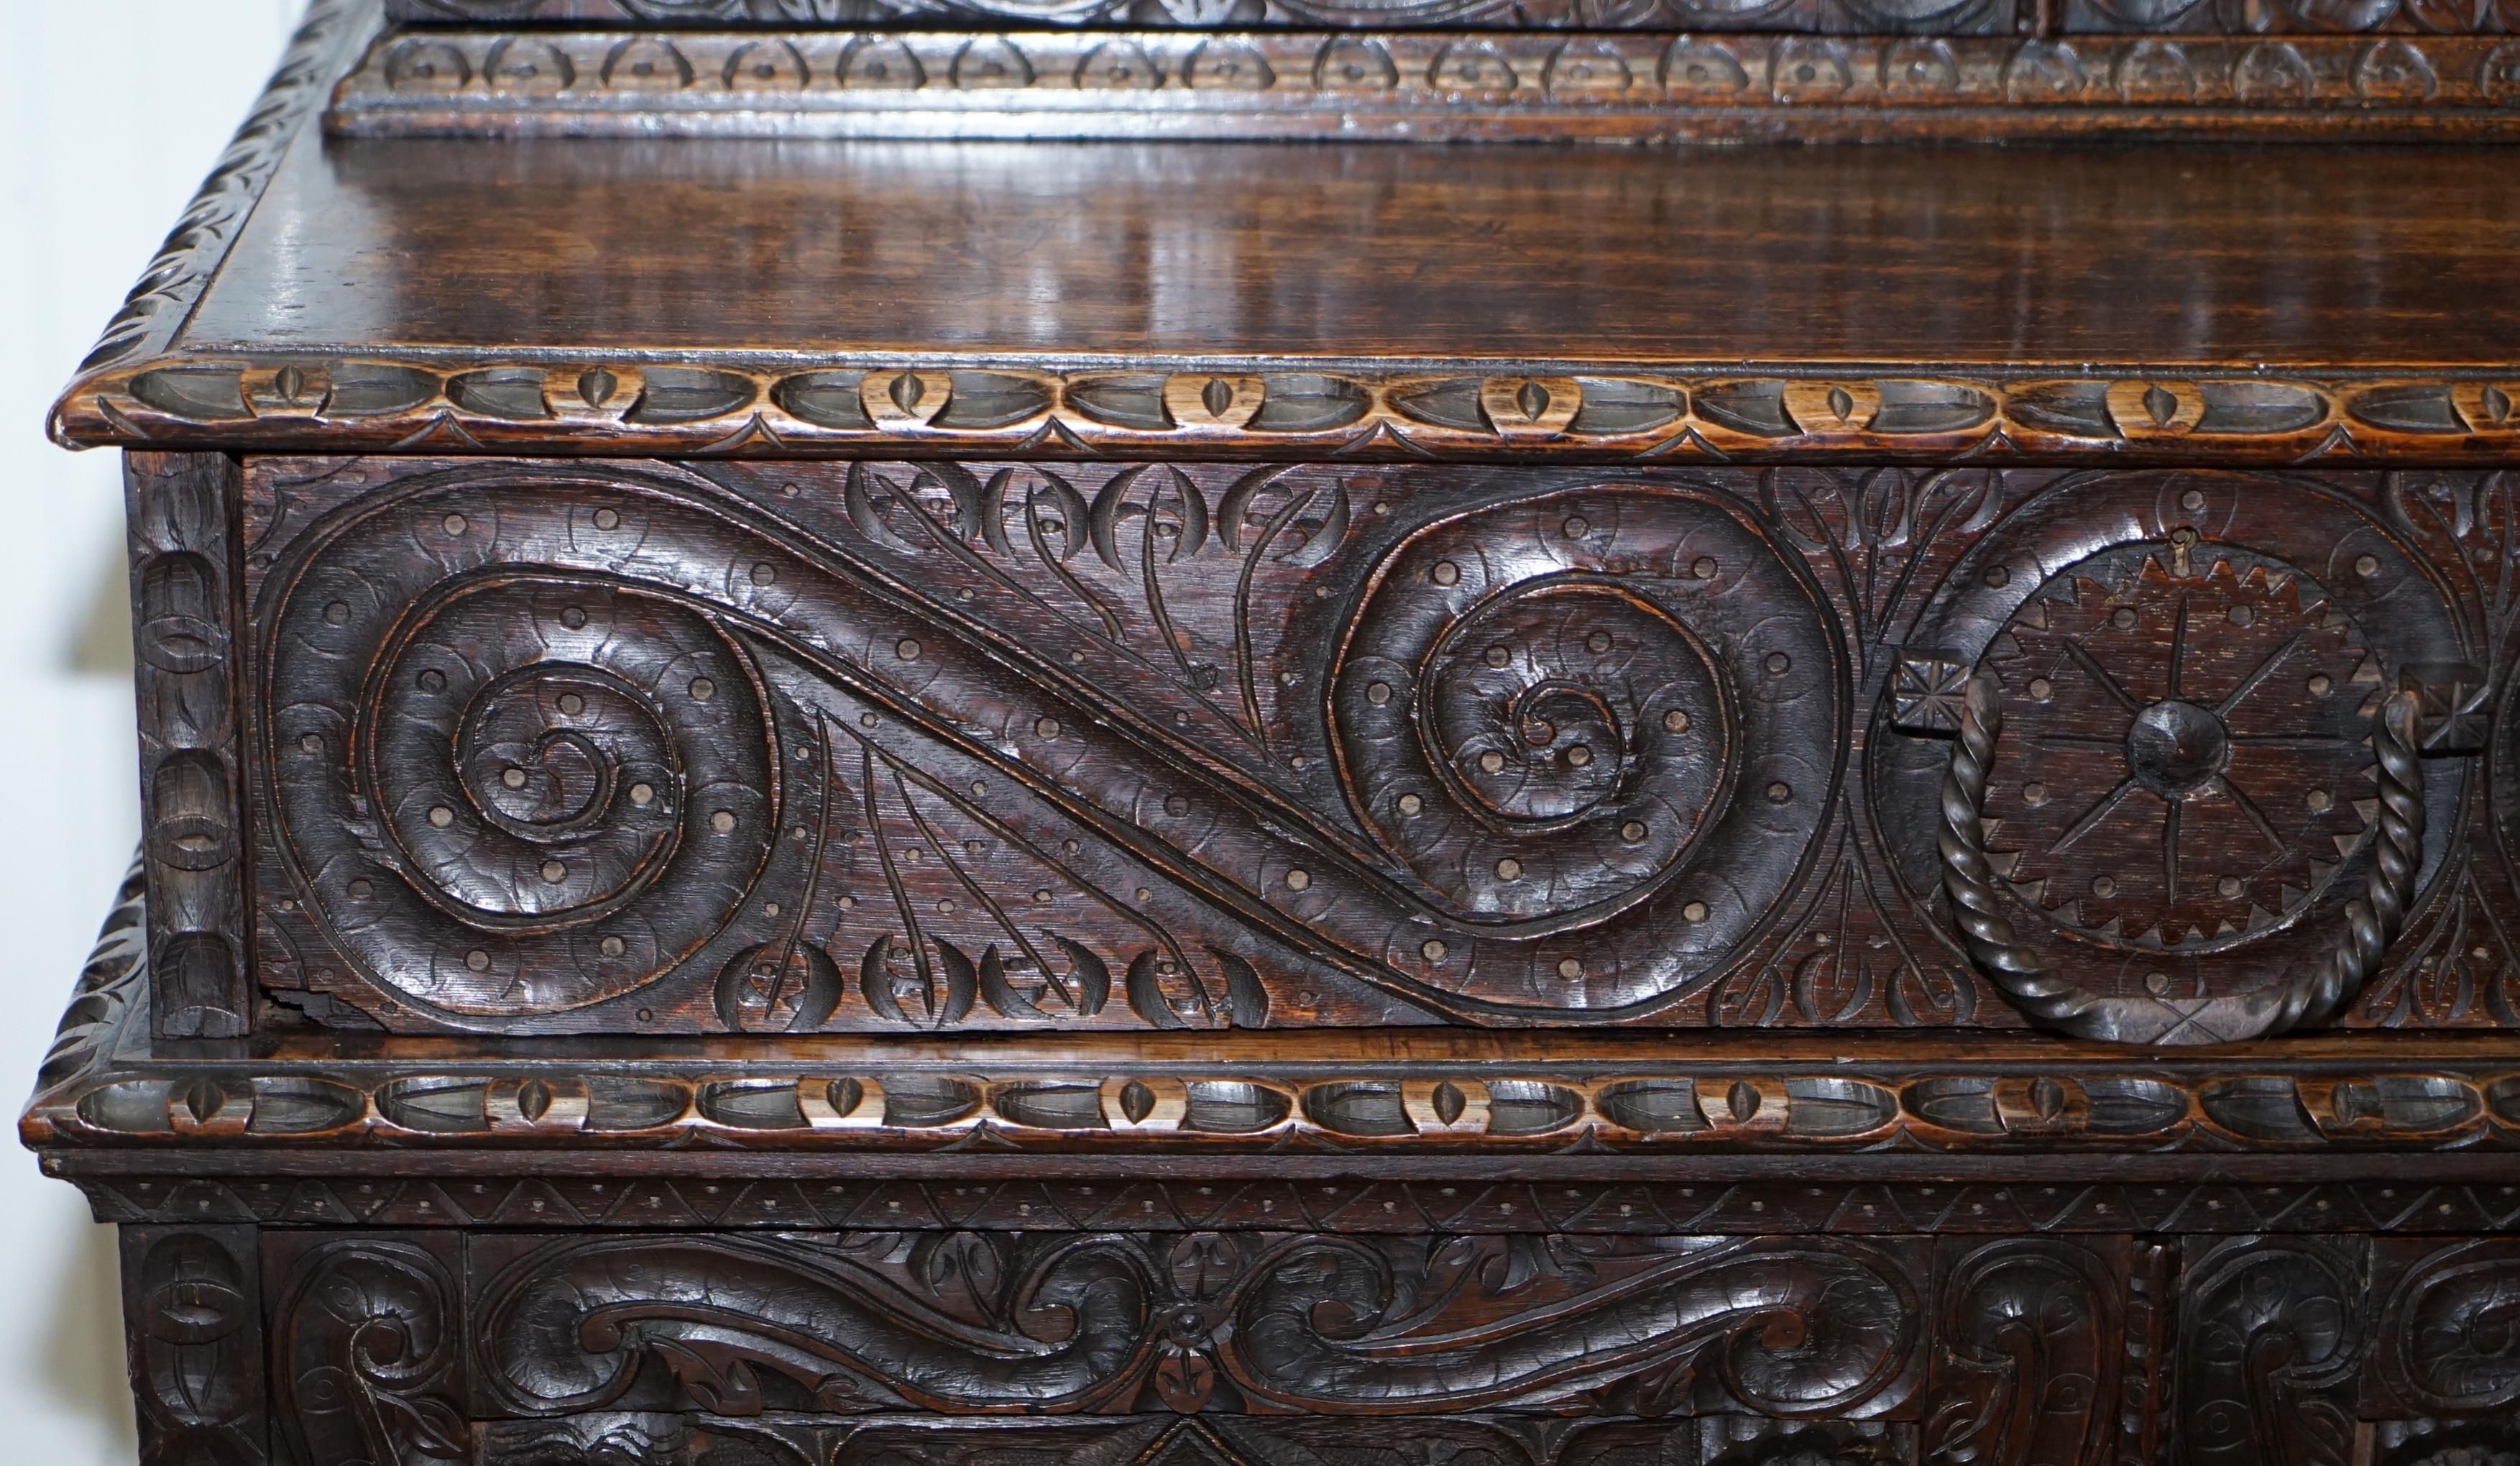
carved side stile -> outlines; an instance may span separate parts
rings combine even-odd
[[[223,456],[131,453],[126,460],[126,479],[141,760],[142,854],[147,882],[152,1002],[157,1033],[167,1038],[227,1038],[248,1032],[252,1012],[245,857],[247,839],[238,697],[241,678],[237,463]]]

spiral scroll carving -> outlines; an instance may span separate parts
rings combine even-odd
[[[372,515],[356,529],[372,553],[324,559],[287,587],[273,617],[274,684],[291,696],[269,712],[281,824],[312,888],[339,894],[325,905],[334,939],[389,987],[439,1010],[486,1016],[572,1009],[631,990],[698,951],[737,908],[770,854],[781,775],[767,692],[748,654],[708,618],[670,597],[636,585],[466,565],[499,530],[423,500]]]
[[[317,1245],[298,1260],[278,1291],[274,1305],[274,1414],[289,1446],[288,1458],[300,1461],[456,1462],[470,1456],[471,1432],[452,1398],[461,1388],[458,1288],[445,1262],[417,1240],[342,1237]]]
[[[1607,485],[1547,494],[1435,520],[1405,538],[1378,563],[1339,647],[1328,693],[1333,751],[1355,815],[1429,905],[1495,937],[1546,938],[1651,904],[1655,915],[1628,925],[1658,936],[1664,956],[1622,966],[1617,992],[1593,991],[1583,1006],[1602,1007],[1667,993],[1684,979],[1671,957],[1697,969],[1749,935],[1784,889],[1822,818],[1834,773],[1827,761],[1837,679],[1826,616],[1798,576],[1751,527],[1710,498]]]
[[[991,1269],[979,1319],[956,1317],[906,1292],[845,1244],[894,1244],[896,1236],[873,1233],[834,1247],[718,1238],[571,1240],[528,1257],[487,1283],[478,1314],[477,1346],[487,1386],[513,1407],[538,1413],[601,1407],[636,1385],[644,1356],[659,1357],[704,1408],[728,1415],[757,1415],[781,1389],[814,1409],[854,1410],[885,1406],[956,1411],[1092,1408],[1142,1365],[1157,1287],[1143,1252],[1110,1235],[1061,1239],[1004,1276]],[[938,1258],[936,1273],[951,1274],[950,1259]]]

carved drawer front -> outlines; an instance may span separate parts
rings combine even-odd
[[[627,1466],[1019,1461],[1350,1463],[1427,1459],[1538,1466],[1897,1466],[1927,1462],[2488,1466],[2520,1447],[2520,1351],[2508,1323],[2520,1289],[2520,1246],[2498,1239],[2328,1235],[1952,1237],[1435,1236],[1301,1232],[338,1232],[145,1226],[124,1234],[144,1428],[165,1458],[256,1459],[267,1419],[274,1459],[299,1466],[353,1460],[612,1463]]]
[[[358,1459],[363,1415],[439,1457],[476,1427],[495,1461],[612,1439],[637,1447],[629,1461],[682,1460],[747,1440],[771,1461],[989,1459],[986,1450],[1081,1451],[1121,1463],[1195,1417],[1187,1442],[1232,1461],[1340,1459],[1337,1431],[1288,1417],[1353,1416],[1348,1438],[1512,1462],[1736,1461],[1809,1448],[1876,1466],[1916,1461],[1928,1435],[1967,1424],[1924,1418],[1929,1377],[1960,1368],[1971,1407],[2017,1415],[1999,1321],[2011,1306],[2038,1309],[2042,1365],[2073,1383],[2019,1421],[2048,1448],[2100,1441],[2116,1408],[2127,1251],[2122,1238],[1943,1247],[1926,1238],[1441,1237],[1284,1232],[618,1234],[272,1233],[262,1262],[272,1288],[273,1410],[292,1462]],[[1971,1340],[1965,1361],[1928,1349],[1938,1286]],[[1569,1441],[1567,1415],[1592,1419]]]
[[[2481,1027],[2513,1017],[2508,811],[2485,797],[2497,681],[2513,626],[2508,476],[1755,470],[1635,473],[1422,467],[890,463],[705,465],[259,460],[242,498],[255,977],[266,993],[331,1023],[526,1032],[1178,1029],[1447,1023],[2053,1027],[2104,1037],[2193,1042],[2318,1023]]]

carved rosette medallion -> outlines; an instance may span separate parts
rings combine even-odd
[[[1907,731],[1937,736],[1959,728],[1963,686],[1972,675],[1991,689],[1992,756],[1972,764],[1991,909],[2010,925],[2008,963],[2032,961],[2039,974],[2003,985],[2035,1013],[2092,1036],[2165,1043],[2251,1037],[2278,1020],[2361,916],[2390,797],[2415,802],[2426,877],[2437,869],[2466,778],[2461,760],[2423,759],[2420,789],[2390,794],[2372,739],[2383,702],[2408,674],[2460,656],[2458,625],[2419,557],[2367,502],[2298,481],[2151,474],[2070,480],[2015,508],[1956,562],[1921,618],[1881,714]],[[1930,900],[1943,852],[1932,844],[1957,792],[1954,745],[1936,736],[1876,741],[1874,811],[1912,890]]]
[[[1985,802],[1985,818],[2001,823],[1989,845],[2014,894],[2049,926],[2140,965],[2148,954],[2223,952],[2310,912],[2364,839],[2375,787],[2367,739],[2379,675],[2349,614],[2296,568],[2239,549],[2199,554],[2191,544],[2155,542],[2114,548],[2053,575],[2008,621],[1983,663],[2004,686],[2004,729]]]

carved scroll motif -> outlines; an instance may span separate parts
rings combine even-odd
[[[2520,1413],[2520,1242],[2498,1238],[2433,1245],[2411,1242],[2379,1243],[2383,1262],[2402,1268],[2384,1296],[2374,1298],[2376,1373],[2401,1407],[2428,1417],[2505,1423]]]
[[[754,1241],[732,1238],[564,1240],[524,1252],[484,1282],[474,1313],[483,1374],[507,1409],[531,1414],[600,1409],[635,1397],[643,1359],[663,1363],[686,1397],[718,1414],[918,1408],[936,1411],[1426,1413],[1478,1408],[1590,1408],[1629,1416],[1732,1408],[1790,1417],[1875,1413],[1913,1389],[1915,1283],[1898,1250],[1822,1240],[1698,1241],[1673,1248],[1553,1236],[1420,1239],[1255,1234],[994,1236],[871,1233]]]
[[[454,1466],[472,1461],[472,1434],[461,1409],[461,1317],[452,1274],[438,1254],[447,1244],[370,1234],[316,1239],[299,1253],[280,1283],[273,1307],[272,1395],[286,1458],[297,1466],[355,1461],[399,1466]]]
[[[2179,1304],[2175,1457],[2193,1466],[2345,1466],[2356,1431],[2355,1385],[2364,1357],[2365,1330],[2362,1314],[2364,1242],[2261,1237],[2232,1239],[2191,1258]]]
[[[2009,1239],[1983,1244],[1958,1256],[1942,1281],[1936,1328],[1938,1367],[1928,1408],[1927,1458],[1982,1466],[2101,1466],[2113,1456],[2128,1322],[2127,1282],[2112,1253],[2068,1240]]]
[[[1228,479],[1156,465],[1073,481],[1053,470],[942,467],[848,469],[836,494],[786,523],[685,474],[565,472],[518,488],[498,472],[459,471],[370,493],[308,526],[259,583],[260,720],[276,850],[304,909],[268,911],[292,985],[342,994],[384,1021],[638,1028],[665,1006],[736,1031],[1071,1022],[1176,1029],[1445,1013],[1482,1021],[1641,1017],[1682,1001],[1762,934],[1831,813],[1843,748],[1840,651],[1818,588],[1740,505],[1690,485],[1596,484],[1500,498],[1429,519],[1414,500],[1378,501],[1367,531],[1344,475],[1270,469]],[[1301,649],[1328,641],[1332,666],[1321,680]]]

